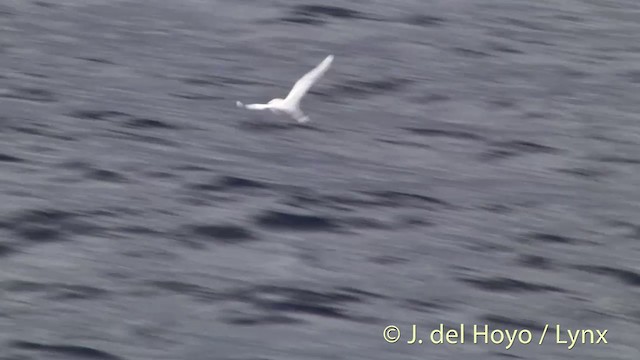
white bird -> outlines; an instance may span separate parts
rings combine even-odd
[[[266,104],[248,104],[246,105],[239,101],[235,102],[237,106],[252,110],[263,110],[268,109],[274,113],[279,114],[286,114],[294,118],[297,122],[302,123],[309,121],[309,117],[302,112],[300,108],[300,104],[302,97],[306,94],[313,84],[319,80],[329,68],[335,56],[329,55],[318,65],[313,69],[307,73],[296,82],[285,99],[277,98],[273,99]]]

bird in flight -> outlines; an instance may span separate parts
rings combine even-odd
[[[273,99],[266,104],[244,104],[239,101],[235,102],[237,106],[252,110],[263,110],[267,109],[277,114],[284,114],[288,115],[294,119],[299,123],[304,123],[310,120],[308,116],[304,114],[300,108],[300,104],[302,97],[306,94],[313,84],[319,80],[329,68],[335,56],[329,55],[318,65],[313,69],[307,73],[296,82],[290,92],[284,99],[278,98]]]

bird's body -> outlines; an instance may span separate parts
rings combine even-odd
[[[306,94],[313,84],[319,80],[329,68],[333,60],[333,55],[329,55],[317,66],[297,81],[285,99],[277,98],[273,99],[266,104],[248,104],[246,105],[239,101],[235,102],[237,106],[252,110],[269,110],[277,114],[285,114],[294,118],[297,122],[302,123],[309,121],[309,117],[304,114],[300,108],[300,104],[302,97]]]

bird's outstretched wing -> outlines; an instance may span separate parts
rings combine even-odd
[[[297,104],[301,99],[308,91],[312,85],[320,79],[328,69],[332,62],[334,57],[333,55],[329,55],[318,65],[313,69],[307,73],[295,83],[293,87],[287,96],[284,100],[289,103],[293,104]]]
[[[236,104],[237,107],[243,107],[247,109],[254,110],[262,110],[267,109],[271,106],[268,104],[246,104],[246,105],[239,101],[237,101]]]

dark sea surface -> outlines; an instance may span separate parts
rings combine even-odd
[[[0,360],[62,359],[247,360],[358,359],[640,359],[640,2],[633,0],[413,0],[395,1],[193,0],[113,1],[99,0],[1,0],[0,9]],[[332,67],[302,102],[312,121],[304,126],[267,112],[236,109],[234,101],[261,102],[286,95],[294,81],[330,54],[336,55]],[[473,344],[473,324],[532,331],[531,344]],[[465,324],[466,344],[435,344],[407,345],[413,323],[425,334],[443,323],[447,329]],[[571,350],[556,341],[556,324],[564,330],[607,329],[607,344],[578,344]],[[387,325],[399,325],[402,339],[391,345],[382,338]],[[546,324],[551,326],[543,345],[537,343]]]

